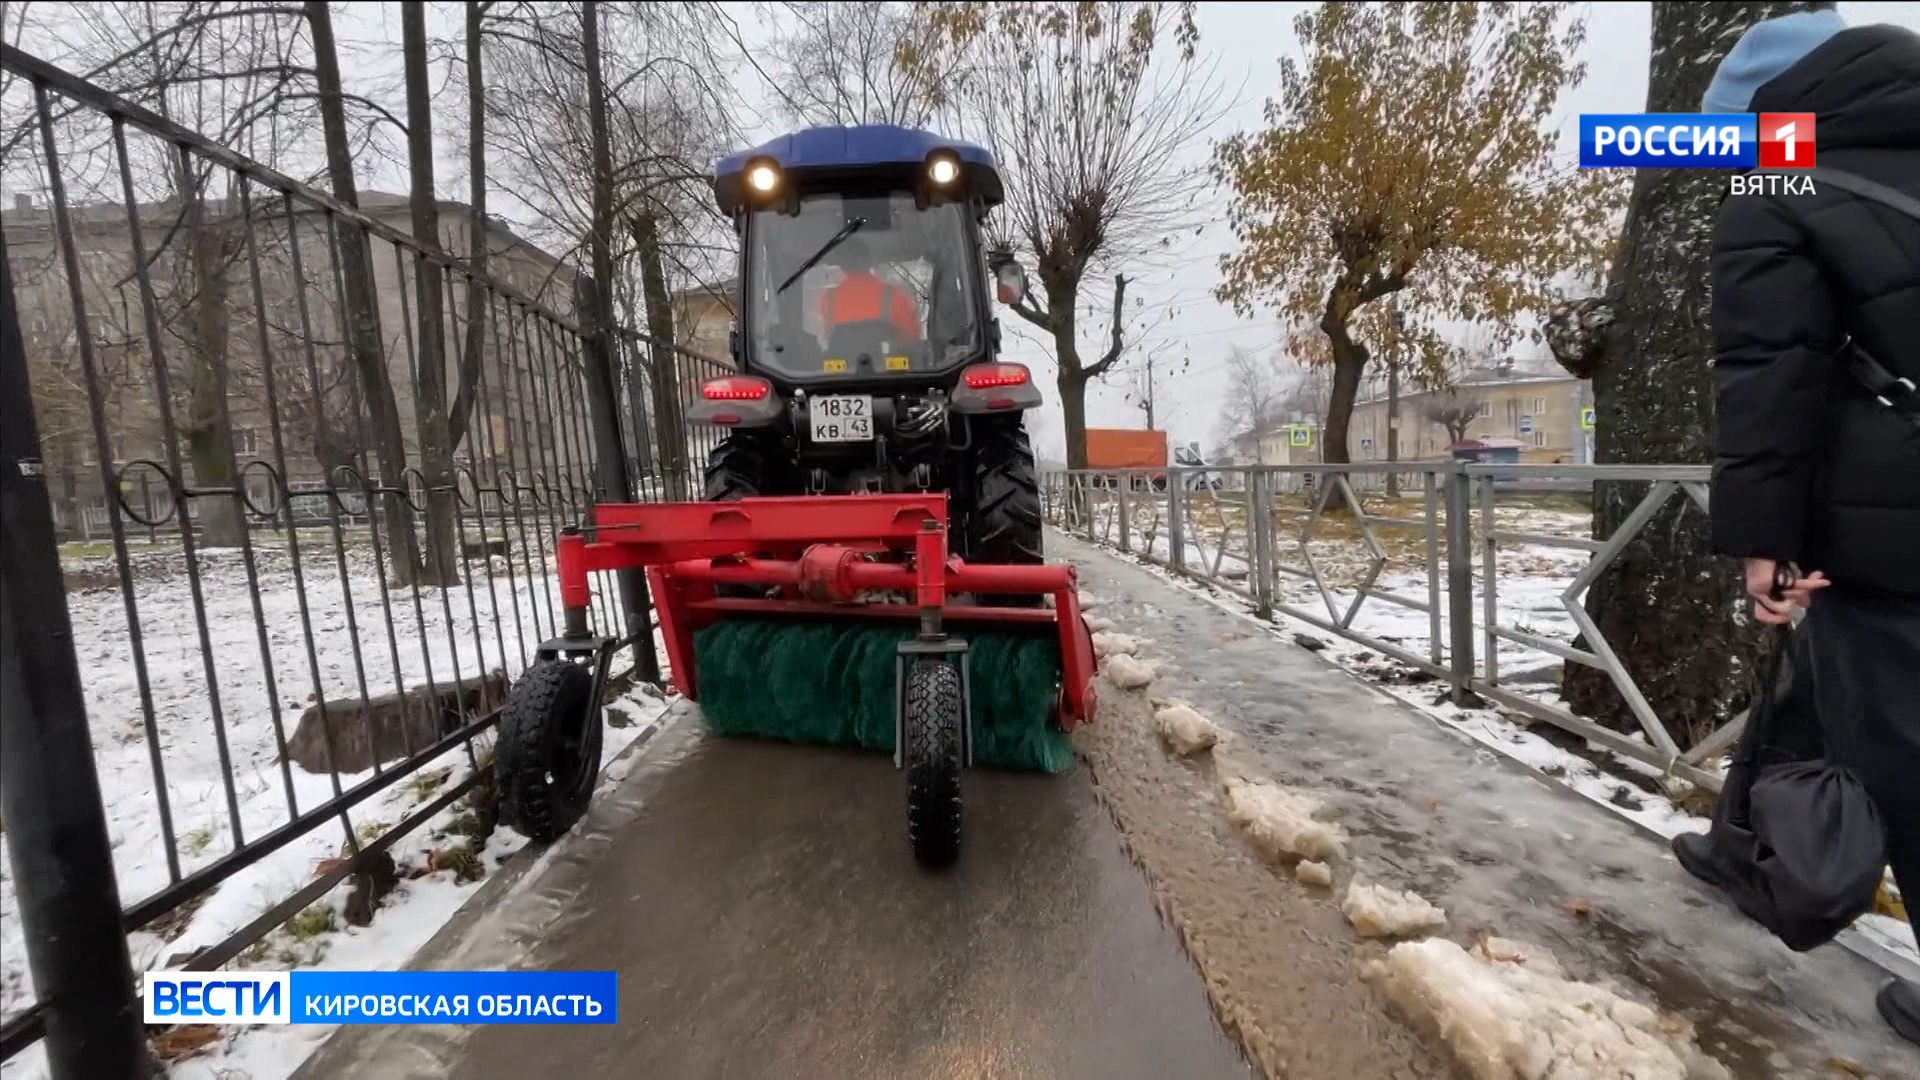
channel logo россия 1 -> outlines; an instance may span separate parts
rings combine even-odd
[[[1580,119],[1580,167],[1585,168],[1643,167],[1748,169],[1759,168],[1811,168],[1815,166],[1814,113],[1732,113],[1728,114],[1583,114]]]

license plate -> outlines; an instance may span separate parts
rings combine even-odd
[[[854,395],[822,395],[811,398],[809,405],[812,442],[844,442],[871,441],[873,437],[871,397]]]

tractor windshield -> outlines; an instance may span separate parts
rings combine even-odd
[[[978,268],[970,266],[964,205],[953,203],[919,209],[911,192],[896,192],[868,197],[822,194],[802,196],[797,215],[770,209],[755,210],[748,232],[748,315],[755,365],[790,378],[944,372],[979,352]]]

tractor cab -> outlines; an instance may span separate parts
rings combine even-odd
[[[722,160],[715,169],[714,188],[720,209],[733,220],[742,245],[734,358],[743,371],[768,379],[787,392],[951,386],[966,366],[993,361],[999,335],[988,293],[994,270],[1007,277],[1008,296],[1024,295],[1024,275],[1009,257],[990,267],[982,252],[981,223],[1003,194],[992,156],[981,147],[891,126],[804,130]]]
[[[1039,500],[1023,414],[1043,400],[1025,365],[1002,362],[994,299],[1013,304],[1026,298],[1025,273],[1009,254],[986,252],[982,225],[1004,194],[994,157],[981,146],[890,125],[803,130],[720,160],[712,180],[718,207],[733,221],[741,247],[733,354],[738,374],[703,384],[688,419],[729,429],[708,460],[704,498],[715,501],[766,495],[946,492],[956,551],[976,561],[1005,564],[1040,562]]]

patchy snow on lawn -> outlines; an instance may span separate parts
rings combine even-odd
[[[257,838],[376,773],[312,774],[281,759],[280,747],[319,691],[332,704],[427,688],[496,672],[516,676],[538,642],[555,634],[558,587],[543,556],[513,555],[513,575],[472,563],[473,580],[448,589],[391,587],[387,604],[370,550],[348,546],[344,579],[333,547],[313,545],[304,529],[298,581],[291,558],[269,539],[257,540],[258,622],[243,552],[228,548],[200,553],[204,631],[179,552],[142,554],[134,568],[134,597],[164,784],[157,783],[125,602],[110,558],[70,561],[68,599],[122,902],[130,904],[164,889],[172,880],[160,817],[161,791],[171,812],[178,872],[188,875],[236,849],[235,817],[242,841]],[[344,883],[237,959],[234,966],[281,970],[297,968],[378,969],[400,967],[524,840],[502,825],[473,850],[473,816],[463,797],[442,809],[391,848],[402,878],[366,927],[349,927],[341,912],[350,884]],[[329,821],[230,877],[201,899],[128,936],[135,970],[181,965],[195,950],[214,945],[313,879],[322,862],[342,854],[346,827]],[[319,1039],[319,1029],[300,1027],[230,1036],[173,1068],[173,1076],[256,1080],[287,1075]],[[473,747],[455,747],[347,811],[348,824],[363,841],[372,839],[469,775],[492,741],[485,732]],[[34,1000],[9,862],[0,859],[0,1014],[11,1015]],[[610,761],[658,721],[667,701],[644,684],[607,704],[604,755]],[[37,1046],[0,1066],[6,1080],[33,1080],[46,1072]],[[234,792],[230,803],[221,777],[231,772]],[[475,858],[448,858],[457,847]]]

